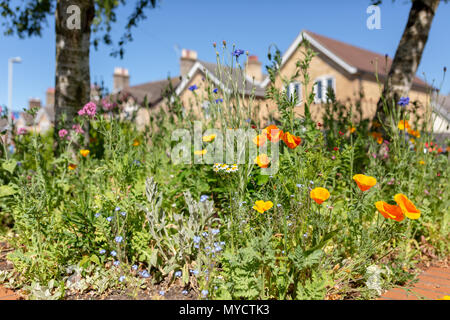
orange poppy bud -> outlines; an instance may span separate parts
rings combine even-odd
[[[267,155],[265,154],[260,154],[262,155],[258,155],[255,160],[255,163],[257,163],[259,167],[263,168],[267,168],[269,165],[270,161]]]
[[[418,219],[420,216],[420,210],[418,210],[412,202],[403,194],[395,194],[394,199],[401,209],[404,214],[410,219]]]
[[[291,134],[289,132],[285,132],[282,138],[286,145],[291,149],[293,149],[297,147],[301,142],[301,138]]]
[[[357,183],[358,186],[361,191],[366,191],[375,186],[377,182],[376,178],[369,176],[368,176],[361,174],[357,174],[353,176],[353,180]]]
[[[376,201],[375,205],[377,209],[384,217],[388,219],[392,219],[399,222],[403,220],[405,216],[404,215],[400,207],[396,205],[391,205],[383,201]]]
[[[310,198],[314,200],[319,205],[325,201],[330,197],[330,194],[328,190],[324,188],[320,187],[319,187],[312,189],[310,193]]]
[[[133,146],[139,146],[140,144],[139,140],[138,139],[134,139],[133,144]]]

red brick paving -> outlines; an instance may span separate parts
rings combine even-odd
[[[444,296],[450,296],[450,268],[446,267],[430,267],[418,277],[418,283],[412,283],[401,288],[394,288],[384,293],[379,299],[382,300],[434,300],[442,298]]]

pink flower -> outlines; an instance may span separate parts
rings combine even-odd
[[[330,158],[333,160],[337,159],[336,158],[334,155]]]
[[[395,180],[395,179],[392,178],[391,180],[386,183],[389,185],[390,185],[394,184]]]
[[[114,104],[110,102],[106,99],[102,99],[103,110],[104,109],[106,111],[110,111],[114,108]]]
[[[19,128],[17,132],[19,135],[24,135],[28,133],[26,132],[28,132],[26,128],[20,127],[22,128]]]
[[[374,153],[373,152],[372,157],[376,159],[377,157],[376,153]]]
[[[424,192],[427,196],[428,195],[430,194],[428,190],[426,189],[425,188]]]
[[[64,138],[68,133],[69,132],[65,129],[60,129],[62,130],[59,130],[58,134],[60,138]]]
[[[80,134],[84,133],[84,131],[79,124],[74,124],[72,127],[72,128],[76,133]]]
[[[83,115],[87,115],[92,118],[93,117],[95,116],[96,112],[96,104],[93,102],[88,102],[82,109],[78,111],[78,115],[82,116]]]

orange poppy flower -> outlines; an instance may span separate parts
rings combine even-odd
[[[400,207],[403,213],[410,219],[418,219],[420,216],[420,210],[418,210],[412,202],[403,194],[397,194],[393,197],[396,202]]]
[[[77,167],[77,165],[75,164],[69,164],[68,167],[69,170],[75,170]]]
[[[138,139],[134,139],[133,144],[133,146],[139,146],[140,144],[139,140]]]
[[[257,163],[259,167],[263,168],[267,168],[269,166],[270,160],[266,154],[260,154],[262,155],[258,155],[255,160],[255,163]]]
[[[260,200],[256,201],[254,207],[253,205],[253,209],[254,209],[260,213],[263,213],[268,210],[272,208],[273,207],[273,203],[271,201],[267,201]]]
[[[255,143],[259,148],[259,146],[263,146],[266,142],[267,140],[266,135],[258,135],[253,139],[253,143]]]
[[[87,157],[90,152],[90,151],[86,149],[82,149],[81,151],[80,149],[80,153],[83,157]]]
[[[283,133],[283,131],[278,128],[278,127],[274,125],[270,125],[263,130],[263,134],[265,134],[269,140],[275,143],[282,139]]]
[[[376,201],[375,205],[377,209],[384,217],[388,219],[392,219],[399,222],[403,220],[405,216],[404,215],[400,207],[396,205],[391,205],[383,201]]]
[[[350,133],[354,133],[356,130],[356,128],[352,126],[349,128]]]
[[[410,129],[407,129],[408,134],[409,134],[417,138],[420,138],[420,131],[416,130],[413,130],[409,128]]]
[[[291,134],[289,132],[285,132],[282,138],[286,145],[291,149],[293,149],[297,147],[301,142],[302,141],[301,138]]]
[[[366,191],[375,186],[377,182],[376,178],[369,176],[368,176],[361,174],[357,174],[353,176],[353,180],[357,183],[358,186],[361,191]]]
[[[320,187],[319,187],[312,189],[310,193],[310,198],[314,200],[319,205],[325,201],[330,197],[330,194],[328,190],[324,188]]]
[[[410,126],[408,120],[403,120],[399,121],[398,125],[398,129],[401,130],[410,129]]]

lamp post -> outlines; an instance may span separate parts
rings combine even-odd
[[[13,64],[16,63],[21,63],[22,61],[23,60],[19,57],[15,57],[8,59],[8,121],[11,126],[12,126],[12,94],[13,74]]]

